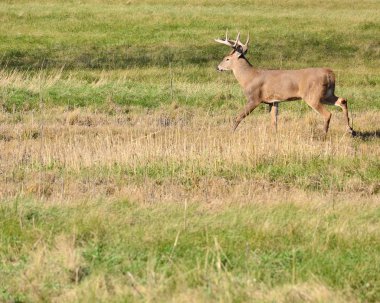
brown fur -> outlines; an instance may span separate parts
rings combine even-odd
[[[244,108],[236,118],[233,129],[235,130],[242,120],[252,112],[259,104],[264,103],[270,104],[284,101],[303,100],[313,109],[323,116],[324,120],[324,132],[327,134],[331,117],[331,113],[326,108],[323,104],[334,105],[341,107],[345,115],[349,132],[354,133],[353,129],[349,126],[349,119],[346,99],[335,96],[334,92],[335,88],[335,76],[332,70],[327,68],[309,68],[297,70],[262,70],[253,68],[243,54],[233,50],[229,55],[225,57],[218,67],[218,71],[232,70],[243,90],[248,102]],[[273,113],[278,108],[272,107],[272,121],[276,120],[277,126],[277,115]]]

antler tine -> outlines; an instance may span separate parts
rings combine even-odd
[[[250,39],[249,32],[248,33],[248,34],[246,42],[246,43],[243,45],[247,47]]]
[[[240,44],[240,33],[239,31],[234,45],[234,47],[235,47]]]
[[[220,39],[214,39],[214,41],[215,41],[222,44],[226,45],[230,47],[233,47],[233,43],[232,45],[229,41]]]
[[[230,41],[229,39],[228,41],[228,28],[226,31],[226,35],[225,40],[219,39],[214,39],[216,42],[226,45],[230,47],[234,47],[234,46]]]

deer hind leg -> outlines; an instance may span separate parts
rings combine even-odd
[[[348,132],[352,134],[353,136],[356,134],[352,127],[350,125],[350,121],[348,111],[347,101],[345,98],[339,97],[335,103],[334,105],[341,107],[345,116],[346,119]]]
[[[346,120],[348,132],[352,134],[353,135],[355,135],[355,132],[350,125],[349,113],[348,112],[347,99],[340,97],[334,96],[330,96],[332,97],[325,98],[323,101],[323,103],[331,105],[334,105],[342,108]]]
[[[233,128],[233,130],[234,132],[242,120],[252,112],[260,103],[260,102],[259,102],[252,101],[248,102],[240,113],[235,120]]]

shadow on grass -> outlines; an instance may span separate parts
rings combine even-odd
[[[12,69],[13,68],[31,70],[39,70],[42,68],[61,68],[63,65],[66,68],[84,68],[107,69],[154,66],[167,68],[171,62],[184,65],[208,65],[212,64],[216,65],[223,57],[226,54],[211,44],[209,45],[184,47],[170,47],[151,46],[142,54],[140,48],[125,45],[108,47],[93,46],[73,47],[63,46],[54,50],[48,46],[36,49],[19,50],[13,49],[8,50],[3,53],[0,59],[0,68],[5,69]]]
[[[353,137],[358,138],[362,140],[368,140],[380,138],[380,129],[376,129],[378,130],[370,131],[355,131],[355,135],[354,133]]]

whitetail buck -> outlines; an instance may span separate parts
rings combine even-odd
[[[332,70],[325,68],[309,68],[297,70],[267,70],[255,69],[248,61],[245,57],[248,50],[249,35],[245,44],[240,41],[240,32],[237,36],[236,40],[229,40],[226,33],[226,39],[215,39],[216,42],[224,44],[232,48],[232,50],[222,61],[217,68],[218,71],[232,70],[243,90],[248,102],[236,119],[233,128],[234,131],[241,121],[253,111],[259,104],[264,103],[269,104],[271,108],[272,122],[277,128],[277,120],[278,102],[287,101],[299,100],[303,99],[309,106],[323,116],[324,120],[324,132],[327,134],[331,117],[331,113],[325,108],[324,104],[338,106],[342,108],[346,118],[348,130],[353,136],[355,133],[349,124],[348,108],[346,98],[334,96],[335,84],[335,76]]]

